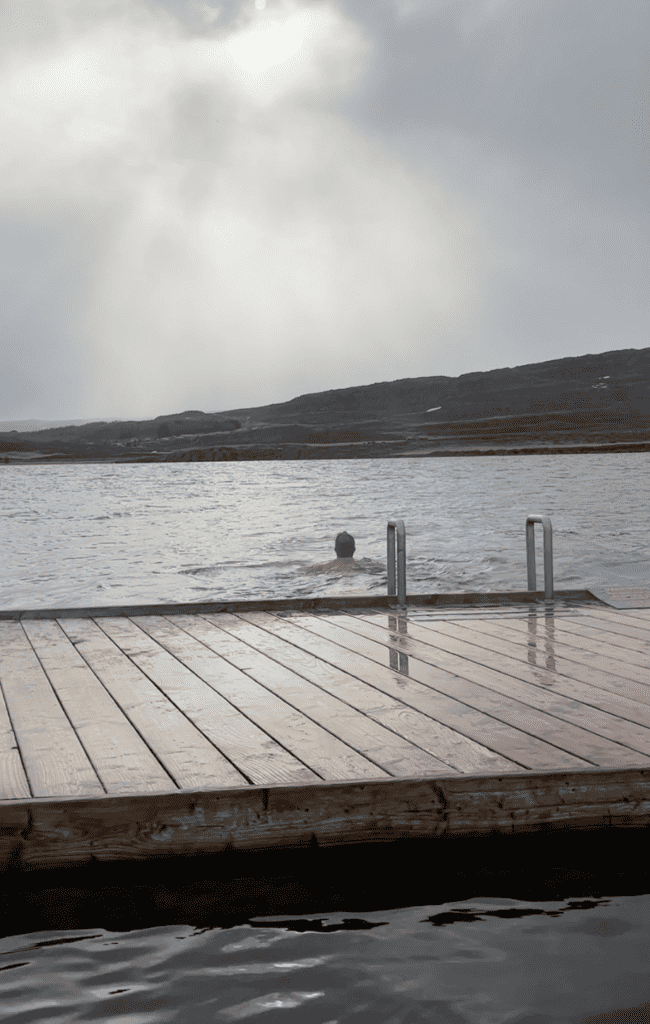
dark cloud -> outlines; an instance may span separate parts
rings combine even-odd
[[[164,0],[34,0],[28,6],[1,2],[0,130],[5,141],[0,159],[0,328],[3,339],[2,418],[144,417],[179,408],[224,409],[287,399],[297,394],[407,376],[453,374],[586,352],[647,346],[648,182],[647,142],[650,10],[645,0],[425,0],[277,0],[218,3]]]

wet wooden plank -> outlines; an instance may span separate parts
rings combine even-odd
[[[629,616],[625,612],[612,609],[590,609],[587,615],[581,616],[581,620],[588,624],[593,625],[608,632],[619,634],[639,640],[639,651],[650,645],[650,634],[642,619]]]
[[[448,773],[450,769],[459,771],[486,770],[500,771],[517,770],[517,765],[407,706],[297,647],[291,641],[291,626],[264,612],[252,612],[229,616],[225,623],[220,616],[217,622],[229,632],[336,697],[362,713],[361,726],[369,731],[379,722],[380,730],[376,735],[377,753],[375,759],[393,774],[403,776]]]
[[[0,622],[0,672],[5,699],[31,790],[35,797],[99,795],[104,793],[104,789],[86,753],[32,648],[20,622]]]
[[[646,622],[650,625],[650,614],[649,616],[650,609],[646,608],[640,608],[638,609],[626,609],[622,611],[622,614],[631,619]]]
[[[601,613],[615,617],[622,617],[639,618],[643,619],[648,617],[648,612],[650,608],[644,604],[637,608],[632,607],[618,608],[614,606],[609,606],[598,603],[594,609]],[[638,593],[644,592],[647,595],[650,591],[646,590],[642,591],[639,588]]]
[[[420,622],[446,620],[459,621],[468,619],[499,620],[506,618],[525,618],[531,615],[544,614],[545,605],[527,604],[496,606],[483,605],[449,606],[443,607],[424,605],[408,604],[408,618]],[[564,607],[557,601],[554,605],[554,613],[558,616],[568,616],[576,613],[575,609]],[[371,609],[358,608],[358,612],[370,611]],[[334,610],[346,611],[345,607]],[[390,609],[384,609],[389,615]]]
[[[290,617],[279,614],[277,622],[295,627],[291,634],[285,633],[295,645],[427,715],[462,736],[468,737],[526,769],[589,766],[593,762],[567,752],[555,742],[547,742],[535,731],[541,723],[549,731],[549,716],[537,716],[531,709],[517,701],[510,700],[444,671],[424,666],[422,676],[429,684],[421,682],[407,671],[403,673],[353,652],[349,645],[344,647],[302,627]]]
[[[162,794],[107,796],[98,799],[38,800],[0,804],[3,821],[11,820],[15,862],[26,869],[113,860],[145,860],[161,856],[183,856],[245,850],[319,847],[457,835],[478,836],[496,831],[507,833],[554,828],[634,827],[650,825],[650,770],[642,768],[491,775],[455,775],[439,779],[389,779],[363,782],[327,783],[289,787],[241,787],[214,791],[188,790]],[[30,820],[21,837],[17,832],[22,821]]]
[[[624,637],[625,646],[640,653],[647,653],[650,649],[650,640],[642,629],[635,635],[634,620],[621,617],[618,621],[614,620],[605,621],[592,614],[586,614],[567,620],[567,629],[574,630],[574,624],[583,628],[587,628],[598,631],[606,643],[620,645]],[[628,636],[618,630],[621,625],[624,629],[631,628],[633,635]]]
[[[284,599],[268,598],[253,600],[231,600],[202,602],[137,604],[68,608],[0,609],[0,619],[16,621],[28,618],[40,619],[125,617],[130,618],[136,615],[215,614],[221,612],[236,613],[240,611],[315,610],[360,607],[375,607],[387,609],[395,605],[395,599],[383,594],[356,596],[314,596]],[[489,611],[497,606],[506,608],[537,607],[543,599],[543,590],[533,595],[528,591],[490,592],[424,595],[409,595],[409,602],[417,607],[422,606],[440,608],[485,608]],[[555,590],[555,608],[573,607],[576,602],[590,602],[597,605],[589,591],[582,589]]]
[[[642,702],[650,702],[650,652],[636,655],[638,662],[630,661],[619,655],[616,649],[602,640],[576,635],[554,621],[554,617],[549,617],[518,623],[509,622],[499,624],[499,629],[492,630],[492,624],[476,623],[476,631],[486,633],[486,626],[495,635],[506,637],[511,644],[537,647],[541,653],[549,648],[549,657],[553,658],[557,671],[573,676],[575,670],[568,662],[582,666],[587,662],[590,667],[609,675],[619,676],[626,680],[644,684],[644,690],[636,690]]]
[[[32,799],[18,796],[10,799],[0,798],[0,871],[10,870],[20,866],[20,856],[24,843],[24,838],[30,834],[30,807]]]
[[[288,621],[263,612],[238,613],[238,617],[262,629],[270,638],[263,643],[284,642],[281,648],[272,647],[277,657],[297,666],[302,673],[313,675],[314,682],[340,695],[361,710],[441,759],[463,773],[475,770],[519,770],[517,763],[437,720],[408,702],[409,696],[402,700],[405,687],[410,689],[411,683],[388,671],[379,680],[376,666],[363,659],[345,658],[345,670],[336,664],[337,649],[316,637],[305,639],[305,632]],[[428,696],[421,687],[423,699]]]
[[[526,681],[544,683],[556,692],[623,717],[632,716],[632,720],[650,728],[650,687],[629,678],[602,674],[578,661],[562,657],[563,647],[540,636],[534,645],[528,632],[511,630],[503,625],[483,624],[470,629],[462,625],[448,623],[438,626],[431,640],[415,631],[420,627],[414,626],[413,635],[436,647],[443,646],[438,637],[444,636],[466,642],[500,657],[504,671]],[[494,666],[495,660],[479,655],[477,660]],[[521,662],[526,668],[518,671],[512,664],[512,660]]]
[[[250,672],[233,663],[235,659],[251,667],[257,659],[253,651],[242,662],[231,638],[202,616],[177,616],[161,621],[156,618],[138,617],[137,622],[162,646],[234,704],[302,763],[323,779],[379,778],[388,774],[331,732],[306,716],[255,679]],[[227,658],[221,653],[225,648],[229,652]]]
[[[60,620],[60,625],[83,658],[119,705],[170,776],[169,787],[190,788],[223,785],[223,756],[215,746],[179,708],[119,648],[92,619],[70,619]],[[267,777],[254,779],[258,782],[272,781]]]
[[[580,617],[580,624],[598,630],[605,641],[612,643],[618,643],[620,638],[633,642],[633,649],[642,652],[650,650],[650,638],[644,630],[636,628],[631,624],[633,620],[617,620],[601,619],[594,615],[590,614]]]
[[[536,687],[545,686],[544,692],[558,695],[563,718],[568,707],[569,720],[579,720],[570,710],[577,706],[590,729],[624,742],[633,736],[636,744],[645,744],[650,737],[650,711],[647,687],[618,677],[599,678],[599,686],[580,680],[580,674],[592,679],[590,669],[583,672],[578,664],[574,676],[567,675],[575,663],[567,663],[520,644],[512,643],[505,628],[496,624],[473,631],[457,624],[446,623],[438,625],[408,625],[410,640],[416,645],[421,642],[430,647],[419,650],[420,657],[428,661],[434,651],[436,664],[440,652],[447,652],[503,672],[506,676]],[[538,706],[549,708],[552,698],[542,698],[537,689],[529,691],[532,700],[540,699],[544,702]],[[619,726],[599,715],[601,711],[607,716],[616,716]],[[633,724],[620,729],[620,719]],[[372,624],[372,618],[361,616],[361,620]],[[563,710],[561,698],[567,698]]]
[[[2,658],[0,652],[0,800],[28,798],[32,795],[22,763],[17,742],[7,709],[1,687],[2,673]],[[1,841],[0,836],[0,861],[2,860]]]
[[[579,623],[573,624],[563,621],[561,626],[550,613],[549,616],[518,623],[499,623],[497,630],[488,629],[487,635],[498,635],[518,652],[517,657],[521,657],[521,648],[528,648],[531,664],[536,655],[539,659],[545,654],[553,666],[563,673],[569,675],[573,672],[571,665],[586,666],[607,676],[619,676],[624,682],[645,683],[650,679],[650,651],[645,656],[634,650],[634,643],[630,640],[632,658],[628,660],[624,649],[611,644],[602,631]],[[484,623],[477,623],[474,627],[477,633],[485,633]],[[646,660],[648,664],[648,671],[642,668]],[[642,687],[639,692],[646,692]],[[631,674],[627,675],[628,667]]]
[[[211,647],[237,667],[244,671],[293,707],[325,728],[390,775],[397,776],[448,774],[453,767],[398,736],[348,702],[341,699],[340,694],[317,684],[328,675],[328,670],[321,665],[315,665],[316,680],[308,678],[309,667],[304,664],[307,655],[293,647],[299,658],[291,657],[292,645],[233,615],[224,614],[217,617],[205,617],[223,633],[212,637]]]
[[[435,670],[443,669],[506,698],[513,698],[519,702],[522,728],[550,741],[568,751],[600,765],[640,764],[650,755],[650,730],[623,719],[520,680],[516,677],[438,646],[434,647],[408,636],[395,636],[394,644],[387,630],[351,615],[347,627],[332,624],[334,616],[307,616],[296,612],[291,618],[310,623],[307,628],[333,639],[338,638],[337,642],[382,663],[388,660],[388,648],[399,644],[402,650],[409,653],[410,675],[420,679],[427,674],[422,665],[429,665],[431,685],[439,688]],[[441,636],[440,642],[445,648],[458,646],[458,642]],[[349,617],[335,614],[338,622]],[[522,664],[512,660],[517,669]]]
[[[216,755],[210,767],[220,786],[245,785],[261,778],[265,784],[278,783],[289,779],[293,781],[306,781],[307,769],[288,756],[265,732],[250,721],[212,687],[165,649],[129,619],[105,618],[96,620],[106,633],[214,745]],[[313,773],[309,772],[307,779],[314,779]]]
[[[173,788],[174,784],[117,704],[82,658],[56,621],[28,620],[22,626],[96,772],[107,793],[163,791]]]
[[[611,633],[591,625],[586,625],[582,619],[575,617],[558,619],[552,615],[548,617],[540,617],[536,625],[531,624],[531,629],[536,629],[539,636],[543,635],[543,630],[550,626],[555,630],[556,636],[566,643],[578,648],[586,641],[593,645],[590,649],[607,654],[607,656],[640,666],[650,665],[650,643],[645,650],[639,650],[639,642],[620,635]],[[650,681],[650,671],[646,677]]]

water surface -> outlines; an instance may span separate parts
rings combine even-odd
[[[285,1021],[289,1024],[424,1024],[439,1022],[479,1024],[573,1024],[613,1010],[650,1003],[649,955],[650,951],[650,897],[617,896],[538,902],[482,897],[451,903],[352,915],[306,916],[287,921],[271,918],[225,929],[166,926],[123,932],[99,930],[32,934],[0,939],[0,993],[2,1020],[15,1024],[36,1021],[54,1024],[97,1020],[136,1024],[176,1021],[188,1024],[217,1021]]]
[[[336,461],[5,466],[0,469],[0,510],[3,539],[3,573],[0,582],[0,608],[15,608],[179,602],[386,592],[386,574],[374,566],[386,564],[386,520],[402,517],[407,529],[407,592],[424,593],[526,589],[524,522],[529,512],[551,515],[554,534],[554,575],[557,588],[579,588],[600,584],[650,584],[650,477],[647,453],[605,454],[431,459],[417,458]],[[370,571],[349,577],[304,575],[304,567],[331,560],[335,535],[346,528],[357,542],[356,558],[366,559]],[[538,564],[541,572],[541,543],[538,539]]]

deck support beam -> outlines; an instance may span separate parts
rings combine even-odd
[[[126,861],[227,852],[335,846],[414,839],[571,829],[648,826],[650,822],[650,767],[646,768],[569,772],[539,772],[496,777],[484,774],[428,779],[394,779],[363,783],[324,783],[317,786],[258,787],[230,790],[158,793],[77,800],[59,799],[3,802],[0,806],[0,866],[5,869],[29,870],[87,864],[93,861]]]

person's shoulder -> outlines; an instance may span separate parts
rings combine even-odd
[[[308,574],[315,574],[325,572],[329,570],[332,566],[336,564],[336,560],[327,563],[321,564],[316,565],[308,567],[303,571]]]

